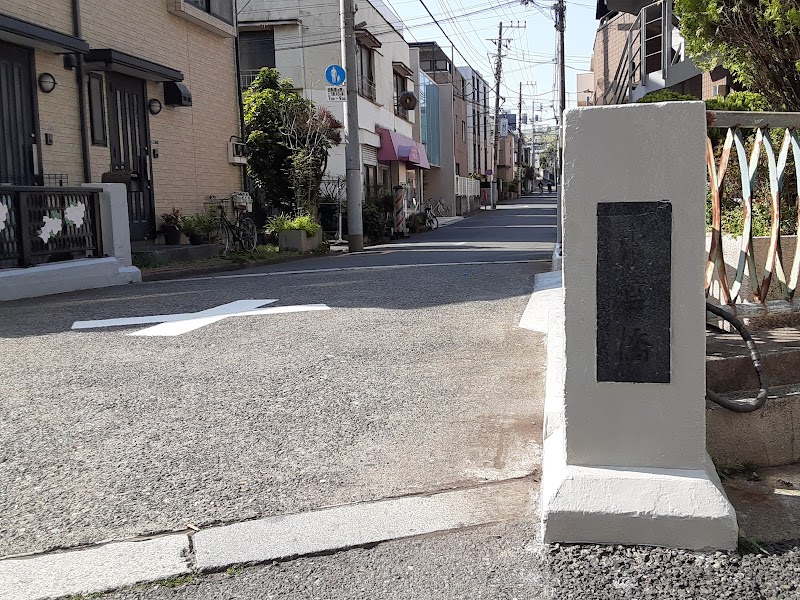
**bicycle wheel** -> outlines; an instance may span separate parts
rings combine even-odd
[[[242,248],[246,252],[251,252],[255,250],[257,239],[257,230],[254,221],[249,217],[241,217],[237,222],[236,228],[238,238]]]
[[[220,222],[216,230],[211,234],[211,242],[221,245],[223,253],[227,253],[231,247],[231,235],[228,227],[224,222]]]
[[[445,217],[448,215],[448,210],[446,206],[442,203],[440,202],[437,206],[436,211],[438,214],[438,216]]]
[[[433,230],[438,229],[438,219],[434,213],[430,212],[427,216],[427,223],[426,223],[429,228]]]

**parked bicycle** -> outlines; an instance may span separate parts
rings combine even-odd
[[[430,205],[431,204],[425,204],[425,224],[427,228],[432,229],[438,229],[439,224],[438,219]]]
[[[236,250],[251,252],[255,249],[257,242],[257,229],[255,223],[248,214],[252,209],[252,201],[240,196],[224,197],[223,198],[211,196],[210,200],[217,207],[219,226],[214,236],[216,242],[223,246],[223,251]],[[232,204],[235,217],[233,222],[227,217],[225,206],[230,200]]]
[[[442,198],[438,198],[436,206],[432,210],[436,215],[441,217],[445,217],[449,215],[449,209],[444,203]]]

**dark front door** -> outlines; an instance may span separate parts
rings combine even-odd
[[[144,81],[114,73],[107,73],[109,125],[109,140],[111,155],[111,170],[122,177],[129,176],[128,200],[131,240],[145,240],[154,229],[155,221],[152,187],[150,176],[147,128],[147,113]]]
[[[37,138],[34,113],[34,97],[32,55],[30,50],[0,42],[0,184],[31,185],[37,184],[34,166],[36,160],[34,156]]]

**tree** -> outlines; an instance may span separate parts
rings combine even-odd
[[[254,82],[244,93],[244,111],[249,174],[273,205],[282,205],[293,201],[294,205],[316,216],[320,182],[327,167],[328,152],[331,147],[340,143],[342,125],[327,109],[318,107],[295,91],[291,79],[281,79],[277,69],[263,68]]]
[[[686,41],[687,51],[700,66],[710,70],[719,62],[732,73],[738,82],[753,91],[762,93],[772,110],[800,111],[800,0],[675,0],[675,13],[680,19],[680,30]]]

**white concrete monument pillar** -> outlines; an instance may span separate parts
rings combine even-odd
[[[735,548],[738,534],[735,513],[724,493],[705,448],[705,299],[704,295],[705,239],[705,107],[703,102],[668,103],[580,108],[565,112],[563,215],[564,310],[551,310],[542,491],[543,529],[546,542],[595,542],[675,546],[689,548]]]

